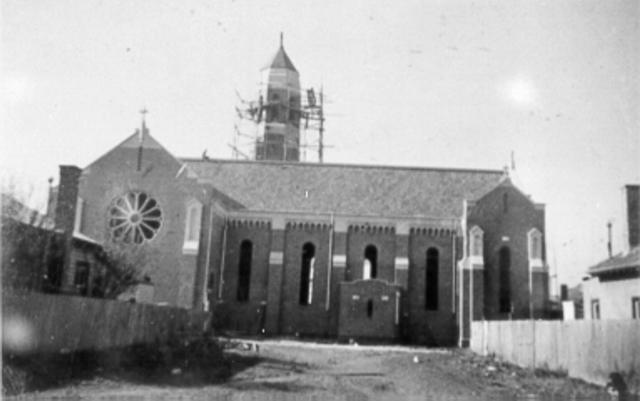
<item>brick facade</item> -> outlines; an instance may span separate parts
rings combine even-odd
[[[253,207],[246,204],[261,192],[246,200],[234,192],[240,184],[252,190],[249,176],[243,175],[225,187],[225,175],[202,180],[202,171],[175,158],[146,133],[140,138],[133,136],[82,171],[76,193],[82,201],[82,234],[106,245],[116,235],[109,223],[118,199],[130,192],[144,193],[159,204],[163,221],[153,237],[134,245],[147,248],[151,261],[144,269],[154,285],[153,302],[212,311],[214,328],[234,333],[374,339],[378,341],[403,341],[440,346],[466,342],[472,306],[474,319],[508,317],[508,313],[500,311],[500,248],[509,247],[509,301],[513,306],[512,318],[526,318],[529,314],[529,275],[531,271],[535,314],[543,314],[548,292],[544,245],[539,260],[532,260],[528,241],[532,228],[544,236],[544,208],[533,203],[506,179],[483,192],[477,189],[451,200],[452,206],[437,197],[438,205],[430,205],[427,197],[414,200],[431,212],[443,210],[439,216],[425,218],[426,212],[403,215],[308,211],[271,209],[265,202]],[[423,173],[423,179],[439,183],[464,177],[454,184],[463,187],[483,173],[487,181],[498,176],[493,172],[397,170],[385,173],[413,175]],[[470,256],[469,239],[471,227],[478,227],[484,233],[482,258]],[[199,210],[199,236],[194,247],[186,241],[192,207]],[[303,202],[322,193],[308,190],[291,193],[289,201]],[[363,168],[344,167],[344,172],[360,173]],[[305,164],[300,171],[307,174],[311,167]],[[294,165],[285,165],[290,175]],[[470,200],[472,193],[483,193]]]
[[[483,249],[484,259],[484,319],[521,319],[530,317],[529,305],[530,299],[530,272],[532,276],[534,316],[544,316],[545,302],[548,298],[548,272],[545,265],[538,267],[530,267],[528,233],[535,228],[541,233],[545,233],[544,212],[543,207],[534,203],[509,182],[505,182],[476,202],[469,206],[468,227],[479,226],[484,232],[484,245]],[[508,276],[509,303],[508,308],[501,308],[500,302],[501,286],[501,250],[503,255],[502,262],[508,264]],[[546,260],[544,243],[543,239],[541,254],[542,261]],[[509,261],[505,262],[507,252]]]

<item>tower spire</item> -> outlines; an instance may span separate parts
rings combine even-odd
[[[280,32],[280,47],[283,48],[283,32]]]

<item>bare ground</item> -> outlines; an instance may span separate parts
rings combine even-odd
[[[115,374],[103,372],[91,377],[67,383],[62,387],[24,394],[19,399],[130,399],[134,400],[207,399],[239,400],[322,399],[375,400],[391,399],[428,400],[610,400],[609,395],[601,388],[557,374],[522,369],[487,358],[477,356],[468,351],[385,346],[363,346],[309,343],[289,341],[226,341],[224,371],[195,374],[187,369],[175,371],[168,377],[143,377],[133,371]]]

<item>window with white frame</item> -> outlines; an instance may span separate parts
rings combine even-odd
[[[76,206],[74,222],[74,232],[77,233],[81,233],[83,230],[84,205],[85,202],[82,198],[78,197],[77,199]]]
[[[184,251],[197,251],[199,244],[202,215],[202,205],[196,201],[192,201],[187,204],[186,217],[185,238],[183,248]]]
[[[471,228],[469,237],[470,239],[470,254],[471,258],[476,260],[477,262],[481,263],[483,258],[483,231],[479,226],[475,226]]]
[[[543,267],[542,256],[542,234],[538,229],[534,228],[529,231],[528,236],[528,253],[531,265],[534,267]]]

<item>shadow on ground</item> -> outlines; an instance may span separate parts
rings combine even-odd
[[[231,380],[239,373],[260,363],[264,363],[294,372],[305,370],[305,365],[265,358],[257,355],[244,355],[234,352],[224,352],[213,340],[206,339],[162,346],[146,345],[137,345],[123,349],[100,352],[77,352],[72,354],[38,355],[25,356],[3,355],[3,395],[13,395],[66,387],[100,378],[125,383],[180,387],[191,387],[215,384],[225,384],[229,387],[252,385],[264,390],[293,391],[301,391],[305,389],[295,389],[296,385],[270,382],[248,384],[247,382]]]

